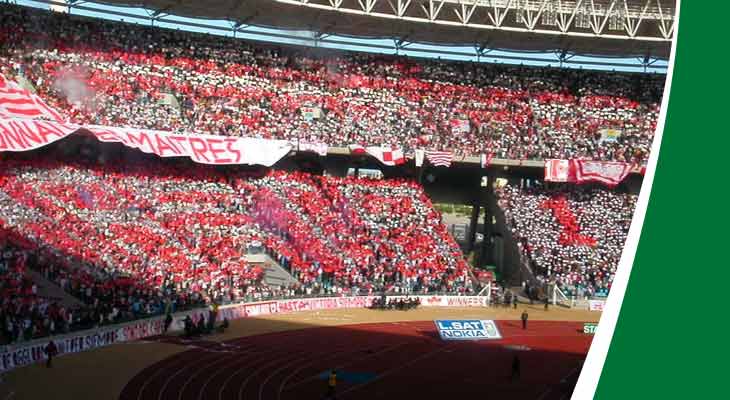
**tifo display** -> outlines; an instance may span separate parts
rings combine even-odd
[[[509,184],[496,189],[497,200],[519,249],[539,279],[555,282],[567,296],[583,297],[587,296],[606,295],[610,289],[628,232],[638,196],[624,191],[588,186],[575,186],[567,184],[537,184],[530,187],[525,187]]]
[[[40,117],[83,125],[165,131],[176,134],[275,139],[345,147],[352,145],[398,148],[410,156],[416,148],[443,150],[459,155],[487,155],[505,159],[591,159],[643,164],[647,159],[657,119],[664,76],[504,66],[475,63],[452,63],[363,54],[307,56],[300,49],[250,45],[238,40],[39,11],[3,4],[0,19],[0,40],[5,45],[0,53],[0,73],[8,76],[21,75],[58,114],[46,110]]]
[[[14,345],[0,356],[4,370],[42,360],[44,345],[23,343],[35,339],[63,335],[57,346],[63,354],[182,329],[180,314],[191,337],[193,323],[205,328],[203,310],[224,305],[209,323],[285,312],[354,307],[407,310],[423,307],[486,307],[492,299],[508,298],[516,306],[520,294],[547,304],[561,293],[566,299],[605,297],[610,290],[638,196],[623,183],[646,163],[658,113],[663,77],[420,60],[391,56],[323,53],[319,56],[228,39],[57,14],[0,4],[0,257],[0,344]],[[469,167],[492,185],[466,201],[490,208],[481,228],[473,221],[470,242],[461,248],[420,184],[425,165],[457,174],[468,156],[479,156],[482,169]],[[439,320],[434,321],[443,340],[500,339],[500,331],[492,320]],[[499,259],[501,276],[519,268],[519,277],[497,282],[494,273],[475,269],[464,255],[471,252],[469,260]],[[368,156],[378,160],[384,180],[357,177]],[[521,169],[545,166],[545,180],[539,181]],[[37,284],[41,281],[60,289],[57,296],[41,294]],[[310,169],[298,164],[301,151],[319,155],[302,157],[318,165]],[[478,228],[483,232],[481,254],[473,252]],[[601,311],[605,302],[593,298],[587,308]],[[270,269],[285,277],[267,280]],[[341,146],[338,160],[328,151]],[[534,286],[552,293],[533,293]],[[500,157],[499,169],[489,163]],[[495,233],[499,218],[503,232]]]
[[[464,257],[420,186],[408,181],[325,177],[296,172],[269,171],[258,175],[191,168],[149,160],[107,166],[50,160],[48,155],[36,160],[5,160],[0,167],[0,238],[8,271],[1,275],[18,298],[7,298],[5,340],[13,341],[100,323],[107,324],[215,301],[220,303],[277,296],[326,294],[341,295],[386,291],[396,293],[431,292],[477,293]],[[35,270],[87,304],[83,309],[70,309],[34,295],[31,281],[16,280],[28,269]],[[267,286],[262,280],[264,270],[245,261],[248,245],[261,243],[270,257],[291,273],[298,283],[284,286]]]

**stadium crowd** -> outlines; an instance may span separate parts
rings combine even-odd
[[[240,40],[77,17],[1,4],[3,12],[0,16],[0,73],[25,76],[51,105],[63,112],[72,122],[171,130],[181,132],[302,140],[338,145],[398,145],[410,152],[417,147],[449,151],[466,155],[488,154],[509,159],[588,158],[638,163],[646,160],[658,114],[664,78],[657,76],[445,62],[358,54],[339,54],[312,55],[303,49],[254,46]]]
[[[507,225],[521,250],[527,257],[534,273],[544,281],[555,283],[567,296],[588,297],[608,294],[628,232],[638,196],[592,186],[569,186],[561,184],[548,185],[538,184],[531,187],[508,184],[497,189],[498,203],[504,213]]]
[[[475,293],[467,265],[421,188],[406,181],[377,181],[324,177],[276,171],[262,173],[222,172],[206,168],[194,168],[152,160],[109,165],[61,162],[48,155],[42,159],[3,161],[0,176],[0,228],[18,240],[4,240],[24,254],[33,254],[32,267],[87,305],[81,310],[60,312],[54,320],[55,330],[110,323],[164,313],[197,305],[284,296],[390,293]],[[249,246],[261,246],[299,281],[296,285],[271,287],[264,282],[262,265],[249,263],[246,258]],[[20,324],[26,316],[33,323],[48,326],[48,313],[54,308],[30,306],[31,312],[16,309],[26,296],[4,296],[4,317]],[[21,274],[25,261],[3,262],[1,289],[24,293],[30,290]],[[47,329],[31,330],[31,337],[51,332]]]
[[[68,291],[80,297],[86,295],[68,280],[68,274],[58,270],[52,265],[45,264],[45,260],[39,260],[34,252],[23,246],[29,244],[18,236],[3,229],[0,235],[0,248],[2,252],[0,259],[0,292],[3,300],[0,306],[0,344],[4,344],[28,340],[41,336],[64,333],[74,329],[86,328],[102,323],[120,321],[115,318],[106,321],[103,306],[98,302],[92,307],[80,307],[74,304],[65,304],[59,299],[43,297],[38,292],[38,283],[28,275],[28,268],[36,269],[48,279],[60,285],[65,285]]]
[[[46,155],[3,159],[0,169],[0,329],[4,343],[77,329],[167,313],[199,305],[284,296],[436,293],[474,294],[479,288],[461,252],[421,187],[411,181],[328,177],[295,172],[211,168],[147,158],[142,162],[109,163],[70,161]],[[75,123],[168,130],[189,134],[210,134],[300,140],[338,145],[397,145],[412,153],[416,147],[452,151],[462,155],[490,154],[503,159],[587,158],[641,163],[647,158],[657,118],[663,79],[651,76],[444,62],[357,54],[310,54],[301,49],[254,46],[239,40],[64,15],[3,4],[0,9],[0,74],[28,79],[47,102]],[[636,201],[635,196],[599,188],[539,185],[530,187],[507,186],[496,188],[509,228],[538,275],[556,283],[567,295],[588,296],[609,291]],[[266,284],[262,266],[247,261],[248,248],[260,247],[295,277],[297,283],[278,287]],[[27,270],[34,270],[82,302],[84,306],[70,306],[40,295]]]

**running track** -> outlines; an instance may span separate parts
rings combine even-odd
[[[339,378],[336,399],[448,399],[460,397],[521,400],[526,399],[548,400],[569,398],[592,339],[582,333],[582,323],[531,321],[527,330],[522,330],[519,321],[498,321],[503,339],[494,341],[464,342],[444,342],[439,340],[433,321],[422,321],[311,328],[241,338],[222,343],[198,340],[188,342],[177,338],[160,338],[156,340],[179,343],[190,349],[145,368],[127,384],[120,395],[120,400],[292,400],[323,399],[327,382],[318,375],[334,367],[343,374],[366,374],[367,380],[347,381]],[[519,355],[522,367],[522,376],[517,382],[510,379],[511,364],[515,354]]]

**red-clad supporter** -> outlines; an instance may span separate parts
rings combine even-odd
[[[0,51],[0,73],[26,76],[46,100],[74,122],[170,130],[182,132],[304,140],[335,145],[399,145],[410,153],[415,146],[472,155],[487,153],[510,159],[588,158],[639,163],[646,160],[657,119],[664,79],[658,76],[431,61],[357,54],[316,58],[299,54],[295,48],[282,50],[266,47],[255,47],[238,40],[83,18],[4,5],[0,31],[6,45]],[[304,112],[309,107],[320,112]]]

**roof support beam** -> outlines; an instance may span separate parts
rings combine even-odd
[[[419,23],[429,23],[440,26],[471,28],[476,32],[493,30],[511,33],[531,33],[549,36],[583,38],[601,38],[660,43],[669,45],[676,32],[674,17],[676,12],[671,0],[270,0],[282,4],[287,4],[325,13],[337,12],[347,16],[366,16],[378,18],[388,24],[387,19],[400,20],[406,24]],[[249,3],[244,0],[228,1],[230,18],[236,18]],[[175,12],[178,2],[172,0],[163,3],[171,9],[160,9],[160,14],[151,17],[159,19],[165,13]],[[80,1],[70,0],[69,5],[80,4]],[[424,24],[423,31],[432,29]],[[618,31],[615,22],[623,26]],[[545,17],[549,15],[549,22]]]
[[[543,0],[540,5],[539,9],[535,13],[529,5],[526,10],[527,14],[527,27],[530,31],[534,30],[536,25],[540,19],[547,6],[549,0]]]

